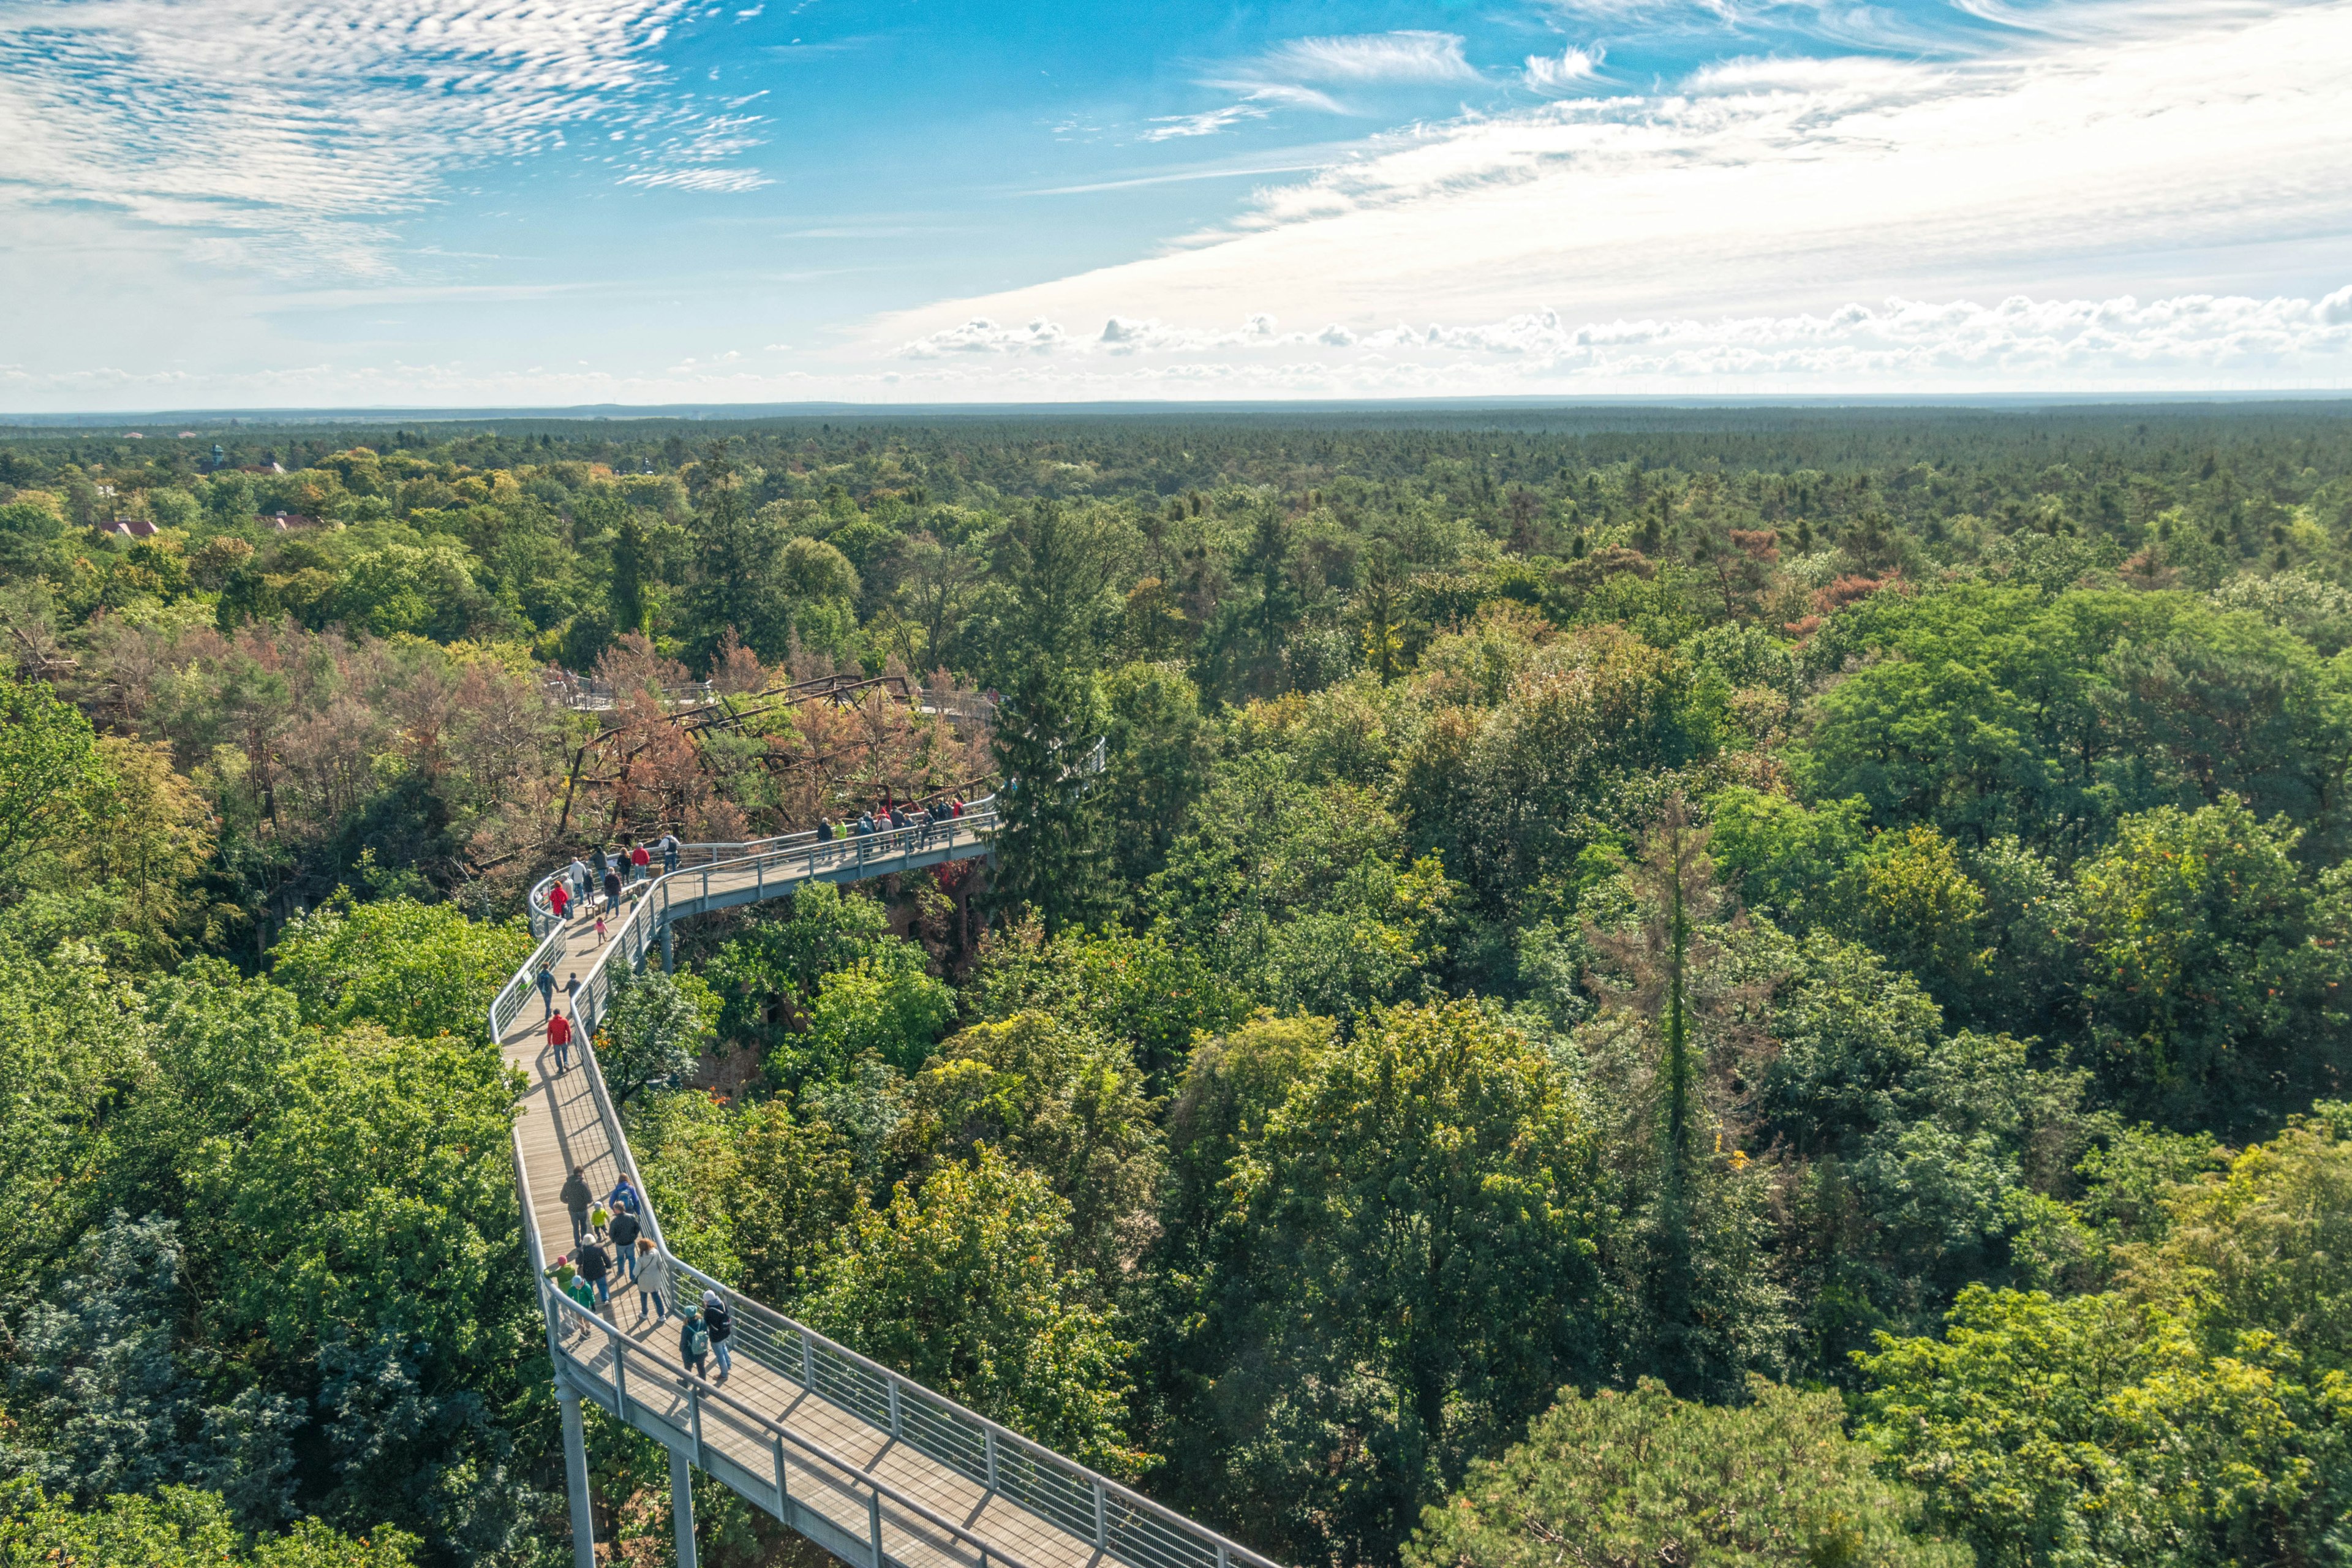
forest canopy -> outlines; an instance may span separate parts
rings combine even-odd
[[[2311,404],[2044,409],[1507,409],[1426,414],[233,426],[176,440],[57,430],[0,432],[0,1184],[16,1266],[0,1279],[0,1561],[538,1564],[563,1555],[562,1458],[507,1152],[515,1086],[481,1020],[528,952],[526,890],[572,857],[660,837],[731,845],[924,801],[998,798],[993,858],[795,896],[680,927],[674,963],[626,984],[596,1046],[680,1258],[1299,1568],[1649,1563],[2147,1568],[2352,1563],[2352,411]],[[601,1531],[649,1553],[669,1531],[660,1450],[592,1421]],[[737,1500],[697,1490],[709,1562],[785,1562],[796,1549]]]

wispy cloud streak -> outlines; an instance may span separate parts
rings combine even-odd
[[[450,173],[491,160],[547,151],[588,129],[615,144],[621,178],[724,189],[744,183],[717,167],[756,143],[746,116],[712,117],[666,93],[658,48],[687,11],[682,0],[539,0],[522,6],[476,0],[19,0],[0,6],[0,201],[97,203],[148,225],[207,231],[226,253],[285,272],[324,268],[364,275],[386,271],[384,220],[433,200]]]

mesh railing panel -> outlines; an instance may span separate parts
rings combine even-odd
[[[1264,1558],[901,1377],[678,1262],[681,1279],[720,1291],[736,1316],[735,1350],[957,1473],[1135,1568],[1277,1568]],[[667,921],[691,915],[744,888],[779,893],[817,877],[879,875],[932,851],[983,847],[998,821],[990,801],[959,819],[829,841],[788,843],[755,855],[688,865],[645,886],[574,997],[574,1008],[591,1035],[610,1001],[612,954],[634,966],[651,950]],[[612,1391],[614,1363],[598,1373],[583,1352],[621,1357],[620,1384],[628,1384],[644,1369],[649,1395],[662,1375],[654,1357],[624,1339],[604,1352],[587,1342],[599,1330],[552,1322],[567,1363],[583,1378]],[[530,978],[550,951],[562,957],[564,931],[558,926],[494,1005],[491,1020],[501,1036],[523,1005]],[[582,1049],[603,1129],[617,1163],[645,1192],[590,1047]],[[831,1484],[881,1490],[881,1483],[835,1458],[814,1464],[813,1473],[841,1465]],[[803,1447],[805,1442],[764,1419],[730,1411],[727,1421]],[[917,1533],[949,1529],[942,1540],[964,1540],[909,1500],[898,1505]],[[630,1407],[687,1436],[681,1415],[640,1401],[630,1387]],[[963,1544],[1010,1565],[1019,1560],[973,1537]],[[545,1291],[552,1319],[577,1309]],[[648,1203],[646,1227],[659,1245],[660,1230]]]

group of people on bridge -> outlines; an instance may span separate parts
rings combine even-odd
[[[927,801],[900,805],[887,800],[873,810],[862,812],[853,818],[845,818],[837,826],[831,818],[820,818],[815,833],[820,843],[855,837],[866,837],[908,828],[918,829],[918,844],[928,843],[931,827],[951,823],[966,815],[966,805],[961,796],[935,796]]]
[[[644,1230],[642,1199],[626,1173],[604,1198],[596,1198],[582,1167],[574,1166],[560,1193],[572,1225],[572,1252],[559,1256],[546,1272],[558,1289],[591,1313],[610,1310],[614,1281],[623,1275],[637,1294],[638,1310],[633,1328],[644,1325],[649,1311],[657,1329],[669,1316],[675,1300],[676,1275],[670,1261]],[[703,1376],[706,1357],[715,1357],[719,1366],[714,1383],[724,1384],[731,1372],[732,1318],[716,1290],[704,1290],[699,1304],[688,1304],[681,1315],[679,1359],[698,1377]]]
[[[675,834],[666,833],[650,844],[641,840],[624,849],[598,845],[575,859],[549,887],[549,908],[560,921],[571,919],[575,907],[583,912],[618,912],[625,892],[648,883],[657,858],[665,874],[677,870],[683,847]]]

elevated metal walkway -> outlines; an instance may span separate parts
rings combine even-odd
[[[608,1005],[615,965],[640,965],[678,919],[787,895],[813,880],[848,882],[988,855],[997,818],[990,800],[947,823],[819,843],[810,834],[741,845],[688,846],[677,869],[640,884],[600,945],[592,916],[559,921],[547,908],[548,878],[530,898],[538,949],[494,1001],[488,1022],[507,1060],[527,1078],[512,1149],[529,1257],[538,1285],[564,1420],[577,1568],[595,1568],[580,1401],[591,1400],[669,1449],[681,1565],[694,1563],[689,1467],[699,1468],[855,1568],[1275,1568],[1278,1565],[821,1335],[669,1255],[655,1205],[636,1168],[588,1040]],[[615,1277],[610,1305],[592,1313],[558,1291],[545,1274],[554,1252],[570,1252],[571,1223],[558,1192],[574,1167],[601,1198],[626,1173],[644,1199],[645,1231],[671,1260],[678,1293],[689,1302],[715,1290],[734,1319],[733,1373],[723,1388],[679,1364],[676,1314],[656,1328],[624,1275]],[[534,981],[545,964],[577,1019],[575,1066],[557,1075]]]

